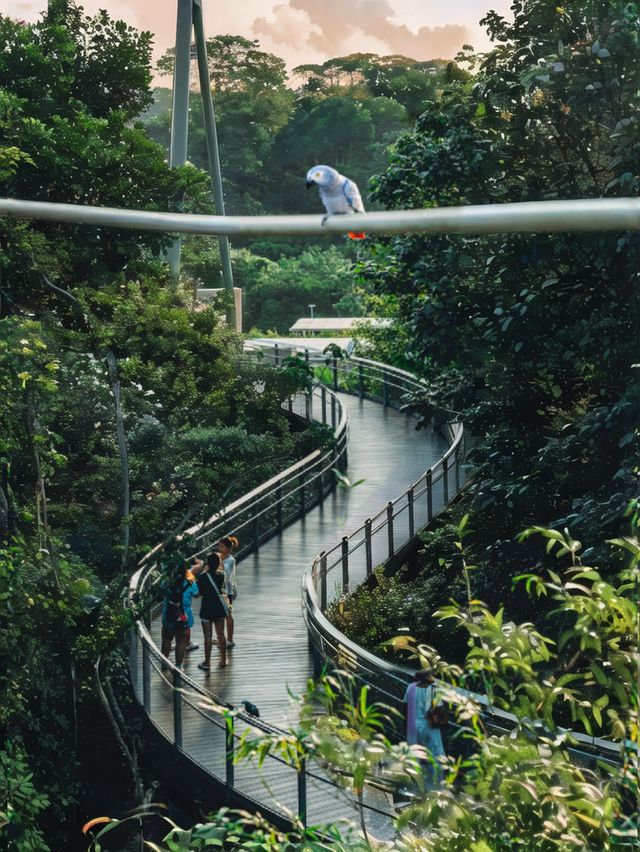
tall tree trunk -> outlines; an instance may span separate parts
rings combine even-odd
[[[40,428],[36,406],[35,392],[31,384],[27,390],[27,408],[26,415],[28,432],[31,438],[32,449],[36,479],[35,486],[38,530],[42,549],[48,554],[48,560],[54,575],[56,588],[60,590],[58,570],[57,555],[50,533],[48,514],[48,506],[44,479],[38,443],[40,435]]]
[[[122,547],[121,568],[125,569],[128,562],[128,556],[130,536],[129,518],[130,512],[130,490],[128,457],[125,428],[122,413],[119,374],[117,360],[113,351],[109,349],[106,354],[112,391],[114,399],[117,437],[120,455],[122,492],[122,520],[121,539]]]

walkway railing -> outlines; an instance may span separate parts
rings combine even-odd
[[[158,548],[147,555],[130,583],[129,601],[133,607],[147,600],[147,617],[137,621],[132,632],[130,665],[134,690],[146,714],[167,739],[198,763],[200,754],[190,752],[184,736],[196,726],[200,739],[210,744],[203,767],[230,791],[280,815],[295,814],[321,821],[323,816],[314,806],[314,800],[325,794],[327,785],[333,784],[320,767],[311,765],[299,772],[272,755],[265,761],[262,772],[269,787],[282,789],[284,779],[288,774],[295,783],[285,784],[284,788],[295,793],[294,800],[267,803],[255,797],[255,776],[233,762],[236,741],[251,727],[270,733],[278,729],[235,708],[229,724],[219,708],[233,709],[190,678],[163,657],[149,630],[154,603],[157,613],[159,592]],[[289,411],[307,420],[333,426],[335,444],[328,450],[313,453],[187,531],[182,538],[193,541],[192,554],[202,554],[215,541],[228,532],[237,533],[245,543],[238,556],[246,555],[320,501],[335,486],[335,470],[346,466],[348,418],[336,391],[355,393],[394,408],[401,408],[415,392],[425,393],[425,387],[409,372],[365,359],[317,359],[312,355],[307,359],[322,382],[315,382],[309,390],[297,393],[287,404]],[[412,525],[423,525],[427,513],[453,493],[461,480],[462,427],[457,425],[451,433],[454,443],[426,485],[415,487],[412,510],[399,504],[390,512],[388,506],[371,520],[371,548],[362,550],[377,558],[376,537],[378,516],[394,523],[404,512]],[[254,356],[268,363],[281,364],[283,359],[275,347],[261,346],[259,353],[249,344]],[[390,816],[394,814],[365,799],[364,807],[368,813]],[[407,535],[405,531],[396,538],[399,546]],[[209,729],[202,737],[202,723]],[[355,541],[358,531],[346,539]],[[443,471],[450,471],[450,479],[443,476]]]

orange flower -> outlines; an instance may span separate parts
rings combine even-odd
[[[105,816],[97,817],[90,820],[82,827],[82,833],[86,835],[90,829],[97,825],[111,822],[111,818]]]
[[[352,239],[353,240],[357,240],[364,239],[366,235],[363,233],[348,232],[348,237]]]

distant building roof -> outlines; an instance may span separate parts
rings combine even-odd
[[[245,341],[245,349],[264,349],[271,350],[277,345],[281,356],[297,354],[303,355],[306,349],[315,358],[321,355],[328,346],[333,345],[337,346],[350,355],[353,351],[356,342],[351,338],[308,337],[296,338],[281,337],[283,338],[250,338]]]
[[[298,332],[343,331],[351,331],[360,324],[365,323],[375,326],[383,326],[391,323],[390,319],[367,317],[306,317],[298,319],[290,329],[292,333]]]

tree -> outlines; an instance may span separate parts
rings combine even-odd
[[[500,538],[490,557],[500,562],[505,583],[516,567],[508,540],[535,518],[573,527],[577,535],[598,539],[616,533],[633,489],[633,410],[637,404],[637,386],[632,376],[633,330],[640,307],[635,284],[638,244],[634,235],[597,233],[588,235],[500,235],[491,237],[415,236],[380,241],[362,271],[380,290],[397,298],[403,320],[412,333],[406,358],[430,380],[442,404],[459,411],[478,440],[475,450],[475,506],[482,514],[486,546]],[[518,5],[513,23],[491,14],[484,20],[498,45],[483,58],[472,89],[453,82],[420,117],[413,132],[397,142],[389,170],[374,182],[374,196],[389,207],[420,207],[637,194],[640,151],[637,116],[639,105],[634,69],[638,60],[638,21],[628,5],[616,2],[570,3],[557,8],[532,0]]]

